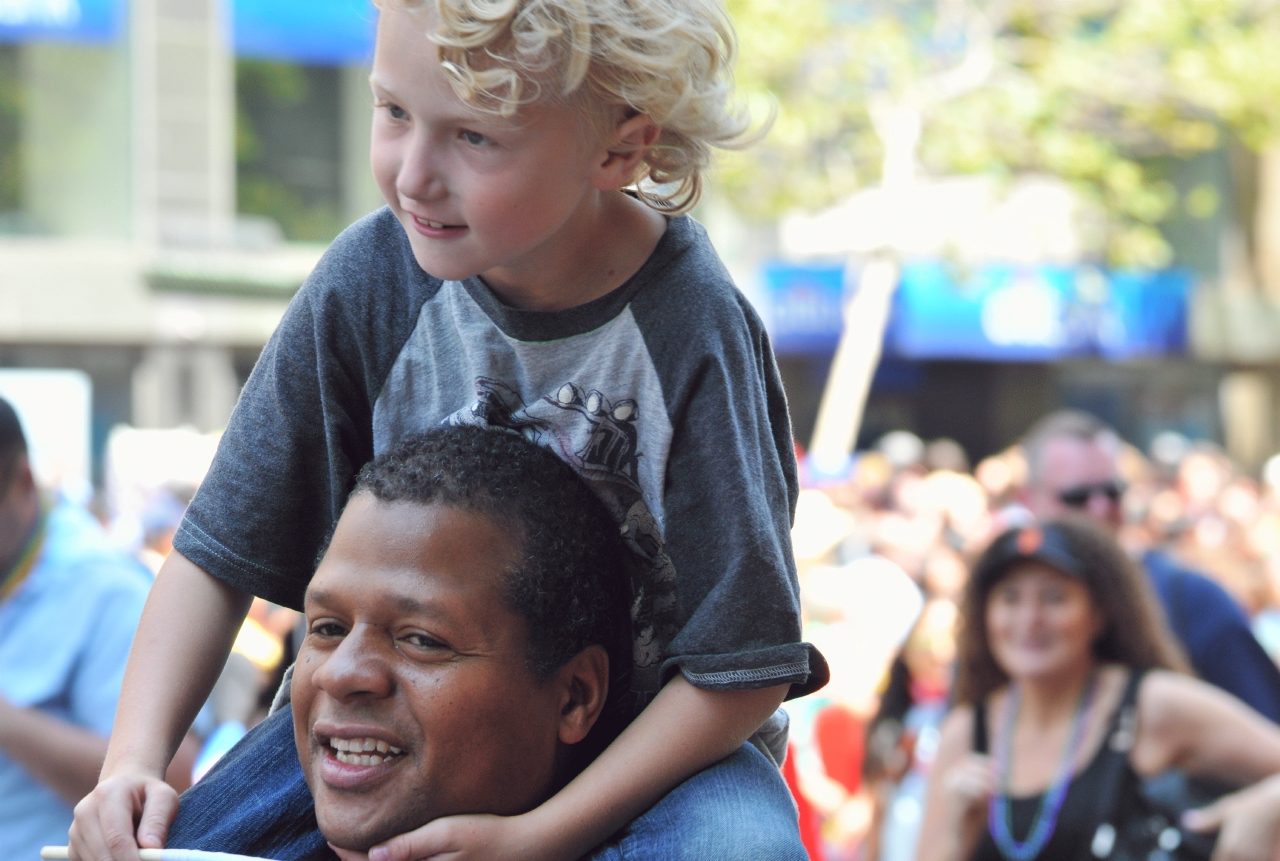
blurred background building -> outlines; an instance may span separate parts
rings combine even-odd
[[[1280,152],[1272,140],[1279,76],[1259,47],[1276,15],[1267,3],[1040,3],[733,0],[729,5],[743,39],[739,76],[747,103],[759,118],[776,106],[777,122],[762,144],[723,160],[700,216],[771,329],[791,400],[798,441],[808,445],[846,301],[866,260],[890,248],[902,268],[859,440],[862,447],[893,428],[957,439],[976,459],[1004,448],[1039,414],[1060,405],[1089,408],[1144,445],[1165,429],[1222,442],[1241,463],[1256,468],[1277,442],[1280,401]],[[92,382],[94,481],[102,483],[102,455],[111,426],[220,428],[285,303],[339,229],[381,204],[367,167],[370,100],[366,79],[376,12],[365,0],[10,0],[0,5],[0,364],[8,367],[80,369]]]
[[[153,429],[188,425],[207,432],[223,427],[241,386],[289,299],[339,229],[381,204],[367,167],[371,101],[367,80],[374,16],[365,3],[228,3],[209,0],[22,0],[0,4],[0,367],[80,369],[91,380],[93,479],[101,485],[108,433],[118,423]]]

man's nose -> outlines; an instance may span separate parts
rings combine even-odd
[[[1120,507],[1118,501],[1113,501],[1109,495],[1099,489],[1094,489],[1090,494],[1086,504],[1086,512],[1095,519],[1108,524],[1117,525],[1120,518]]]
[[[389,634],[384,630],[366,625],[357,625],[326,658],[323,665],[313,674],[314,684],[336,699],[365,695],[379,697],[389,695],[395,686],[384,650],[389,647]]]

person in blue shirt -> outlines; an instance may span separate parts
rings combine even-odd
[[[36,861],[41,846],[66,843],[75,803],[94,788],[105,755],[126,659],[150,585],[142,566],[113,550],[89,513],[67,502],[51,504],[43,498],[33,478],[21,425],[11,404],[0,398],[0,800],[0,857],[9,861]]]
[[[1215,581],[1183,566],[1161,550],[1147,551],[1141,561],[1162,603],[1171,628],[1200,678],[1235,696],[1272,721],[1280,723],[1280,671],[1258,642],[1241,607]],[[1029,473],[1024,503],[1038,519],[1047,520],[1073,513],[1085,516],[1115,533],[1122,523],[1121,498],[1125,487],[1116,465],[1122,441],[1113,429],[1092,415],[1081,411],[1058,411],[1043,418],[1030,429],[1022,441]]]

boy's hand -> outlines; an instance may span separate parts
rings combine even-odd
[[[370,861],[484,861],[558,861],[549,848],[538,844],[526,816],[458,815],[437,819],[418,829],[373,847],[367,855]],[[340,856],[345,861],[353,861],[360,856]]]
[[[130,773],[103,779],[93,791],[76,805],[74,821],[69,832],[70,856],[75,861],[138,861],[138,848],[162,848],[170,825],[178,813],[178,794],[162,778],[140,773]]]

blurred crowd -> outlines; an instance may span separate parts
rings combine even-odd
[[[847,475],[835,481],[802,472],[803,489],[793,534],[806,618],[805,636],[823,650],[832,665],[833,684],[815,696],[787,705],[793,720],[792,784],[800,805],[813,858],[909,861],[914,857],[928,769],[949,700],[959,599],[971,563],[998,533],[1033,520],[1027,507],[1028,463],[1020,444],[972,465],[960,445],[946,438],[927,442],[906,431],[894,431],[855,458]],[[1280,651],[1280,456],[1263,466],[1260,480],[1238,468],[1218,446],[1169,432],[1157,435],[1145,451],[1125,443],[1118,456],[1123,521],[1118,540],[1135,559],[1155,548],[1215,580],[1241,605],[1259,642],[1274,661]]]

